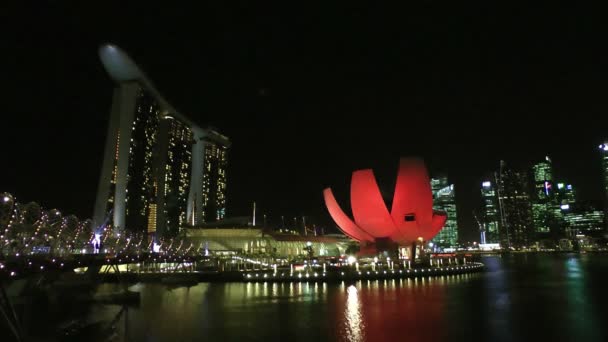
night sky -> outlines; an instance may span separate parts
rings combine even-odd
[[[352,170],[373,167],[384,193],[391,194],[399,156],[419,156],[425,159],[432,175],[446,173],[456,186],[461,237],[465,240],[478,238],[471,213],[479,204],[479,186],[483,176],[496,169],[500,159],[521,168],[550,155],[558,177],[572,183],[584,200],[601,200],[601,184],[598,146],[608,134],[607,124],[605,36],[600,28],[600,10],[572,2],[566,9],[557,6],[528,9],[487,4],[469,8],[461,1],[453,9],[432,1],[417,2],[416,8],[391,8],[325,5],[305,8],[301,1],[281,8],[254,2],[227,7],[218,1],[193,8],[156,7],[151,2],[113,8],[107,1],[103,7],[60,7],[58,1],[39,1],[36,5],[5,8],[2,12],[2,135],[3,140],[0,191],[10,191],[21,201],[33,201],[84,217],[91,217],[108,120],[113,85],[96,55],[100,43],[113,42],[124,50],[136,61],[170,103],[199,124],[214,126],[232,139],[228,175],[228,216],[250,215],[252,201],[275,222],[306,214],[308,222],[330,225],[330,219],[322,203],[322,188],[332,185],[340,202],[348,208],[348,187]]]

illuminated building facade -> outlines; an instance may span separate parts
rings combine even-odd
[[[187,208],[190,191],[192,156],[193,133],[189,126],[167,115],[161,126],[160,132],[162,144],[160,146],[160,155],[164,157],[159,168],[157,177],[158,181],[156,196],[156,201],[158,208],[157,222],[164,221],[164,234],[160,235],[171,236],[175,236],[179,231],[181,224],[187,220]]]
[[[196,222],[192,225],[222,220],[226,214],[226,180],[227,154],[230,142],[227,138],[214,130],[209,129],[202,131],[197,131],[196,138],[198,144],[200,144],[200,152],[203,156],[202,161],[203,174],[202,181],[195,184],[199,187],[201,196],[190,198],[190,204],[188,210],[188,214],[189,222]]]
[[[110,225],[116,233],[126,230],[132,233],[153,234],[159,237],[175,236],[182,224],[202,222],[204,205],[196,206],[195,199],[205,199],[203,184],[210,161],[205,154],[208,143],[205,139],[211,130],[200,128],[166,102],[143,73],[125,53],[115,46],[107,45],[100,48],[100,58],[106,70],[116,84],[114,91],[110,119],[92,224],[95,230]],[[226,155],[224,149],[222,170],[223,174],[223,191],[222,204],[225,209],[225,177]],[[230,145],[224,136],[226,148]]]
[[[545,160],[534,165],[532,169],[533,169],[533,176],[536,198],[541,199],[547,199],[551,197],[552,190],[553,174],[552,166],[549,157],[545,157]]]
[[[599,147],[601,154],[601,162],[603,182],[604,192],[604,216],[608,218],[608,142],[600,145]],[[608,232],[608,225],[604,226],[606,227]],[[604,223],[608,224],[608,220]]]
[[[598,210],[592,205],[570,204],[563,204],[561,207],[566,225],[567,236],[573,238],[578,235],[597,237],[601,236],[604,229],[604,211]]]
[[[557,200],[556,192],[554,191],[553,172],[550,157],[546,157],[545,160],[534,165],[532,169],[533,173],[533,183],[534,191],[531,205],[535,232],[539,234],[545,234],[550,232],[553,227],[554,231],[559,229],[560,211],[559,204]]]
[[[373,171],[369,169],[355,171],[352,175],[350,197],[354,221],[343,212],[336,200],[331,189],[327,187],[323,192],[325,203],[330,215],[339,227],[346,235],[359,242],[364,247],[369,245],[377,247],[382,246],[405,246],[410,247],[420,245],[436,236],[445,224],[447,217],[445,213],[433,210],[433,199],[429,177],[424,162],[418,159],[402,158],[400,162],[391,209],[390,213],[378,187]]]
[[[351,243],[349,239],[344,237],[314,236],[303,236],[265,231],[251,226],[241,227],[237,226],[230,228],[219,227],[199,228],[185,228],[186,240],[196,246],[204,246],[210,253],[225,254],[244,254],[271,253],[284,257],[295,257],[307,254],[306,248],[309,244],[316,256],[339,256],[344,254]]]
[[[528,178],[526,172],[515,170],[511,168],[507,168],[503,160],[501,161],[500,170],[496,175],[497,183],[497,192],[501,222],[499,233],[502,246],[508,248],[517,248],[529,246],[533,239],[533,226],[532,211],[528,186]]]
[[[456,247],[458,244],[458,232],[457,215],[454,185],[448,183],[447,177],[431,178],[431,188],[433,196],[433,209],[447,213],[447,219],[444,227],[432,240],[438,247]]]
[[[576,202],[575,197],[576,193],[572,185],[561,182],[557,183],[556,195],[557,201],[560,205],[569,204],[573,204]]]
[[[480,224],[485,236],[485,243],[500,243],[499,227],[500,221],[498,199],[496,192],[495,185],[492,181],[483,181],[481,186],[482,204],[482,215]]]
[[[8,193],[0,193],[0,227],[7,227],[14,218],[13,210],[15,203],[14,199],[12,195]],[[0,236],[4,236],[4,231],[0,231]]]

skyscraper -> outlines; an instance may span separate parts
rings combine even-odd
[[[181,225],[189,223],[189,216],[193,217],[192,224],[202,222],[204,205],[192,208],[191,198],[204,198],[204,177],[212,177],[203,171],[210,166],[206,162],[205,150],[208,144],[204,137],[208,135],[209,130],[202,129],[177,111],[166,102],[143,73],[125,53],[114,45],[105,45],[100,50],[100,58],[106,70],[116,84],[114,93],[101,173],[93,218],[93,228],[98,229],[103,226],[111,226],[117,233],[126,230],[132,233],[148,233],[160,236],[173,236],[177,234]],[[229,144],[228,139],[223,136],[226,148]],[[225,150],[223,169],[225,173]],[[223,204],[225,207],[225,190]],[[225,174],[223,187],[225,189]]]
[[[570,205],[575,203],[576,202],[575,197],[576,194],[574,189],[572,185],[561,182],[560,182],[558,183],[557,184],[557,189],[555,193],[557,201],[560,205],[568,204]]]
[[[569,238],[573,238],[577,235],[582,235],[594,237],[600,237],[604,229],[604,212],[597,209],[595,205],[579,203],[572,204],[563,204],[561,207],[566,227],[567,235]]]
[[[608,141],[603,144],[599,145],[599,147],[601,154],[601,163],[603,180],[604,194],[604,207],[605,227],[608,232]]]
[[[446,212],[447,216],[446,222],[442,230],[431,240],[440,247],[454,247],[458,245],[458,233],[457,214],[455,198],[455,192],[454,185],[448,183],[447,177],[431,178],[431,188],[433,196],[433,209]]]
[[[502,247],[513,248],[527,247],[532,241],[533,224],[532,213],[528,188],[528,180],[526,172],[519,171],[507,167],[503,160],[501,162],[499,172],[496,173],[497,192],[501,222],[499,234]]]
[[[545,156],[545,160],[534,165],[532,169],[533,169],[533,176],[535,192],[536,198],[541,199],[547,199],[551,196],[552,190],[553,172],[550,158]]]
[[[499,212],[498,199],[495,188],[495,184],[488,180],[489,181],[482,181],[481,192],[483,204],[481,221],[480,223],[485,234],[485,243],[500,243],[499,228],[500,221]]]
[[[225,217],[226,209],[226,180],[227,152],[230,145],[229,139],[223,135],[212,129],[199,129],[195,131],[195,139],[197,143],[195,154],[203,156],[201,165],[193,165],[193,168],[200,169],[203,177],[195,179],[197,173],[193,172],[192,177],[192,186],[198,190],[191,193],[188,204],[188,222],[193,225],[220,220]]]
[[[157,183],[156,190],[156,221],[165,223],[164,227],[160,224],[161,236],[175,236],[179,231],[180,226],[186,219],[187,202],[190,191],[190,172],[193,159],[192,155],[193,135],[190,127],[182,122],[170,116],[166,116],[161,122],[159,133],[159,141],[162,142],[159,149],[160,162],[155,179]],[[147,232],[153,232],[150,228]]]
[[[532,211],[535,232],[540,234],[549,233],[553,222],[552,216],[554,216],[553,208],[557,208],[557,212],[559,213],[559,207],[555,200],[555,195],[553,187],[553,172],[550,158],[545,156],[545,160],[534,165],[532,169],[533,173],[533,182],[534,192],[531,199]]]

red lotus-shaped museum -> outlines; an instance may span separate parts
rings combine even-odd
[[[337,202],[330,187],[323,192],[326,205],[331,216],[342,231],[351,238],[365,244],[387,239],[400,245],[410,245],[418,241],[430,240],[441,230],[447,219],[446,213],[433,210],[433,201],[429,177],[424,163],[421,159],[409,158],[402,158],[400,162],[396,185],[390,213],[382,197],[372,169],[360,170],[353,172],[351,183],[351,205],[354,221],[346,215]]]

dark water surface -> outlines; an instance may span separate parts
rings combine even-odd
[[[546,340],[567,341],[608,341],[608,255],[553,254],[549,255],[520,255],[481,258],[487,269],[484,273],[387,281],[365,281],[348,284],[300,283],[287,284],[265,283],[201,283],[194,287],[169,289],[161,284],[136,284],[130,289],[141,292],[140,308],[130,308],[117,322],[119,340],[148,341],[463,341],[477,340],[498,341]],[[93,321],[112,320],[122,307],[111,305],[93,305],[83,314]],[[98,291],[113,291],[117,285],[105,284]]]

